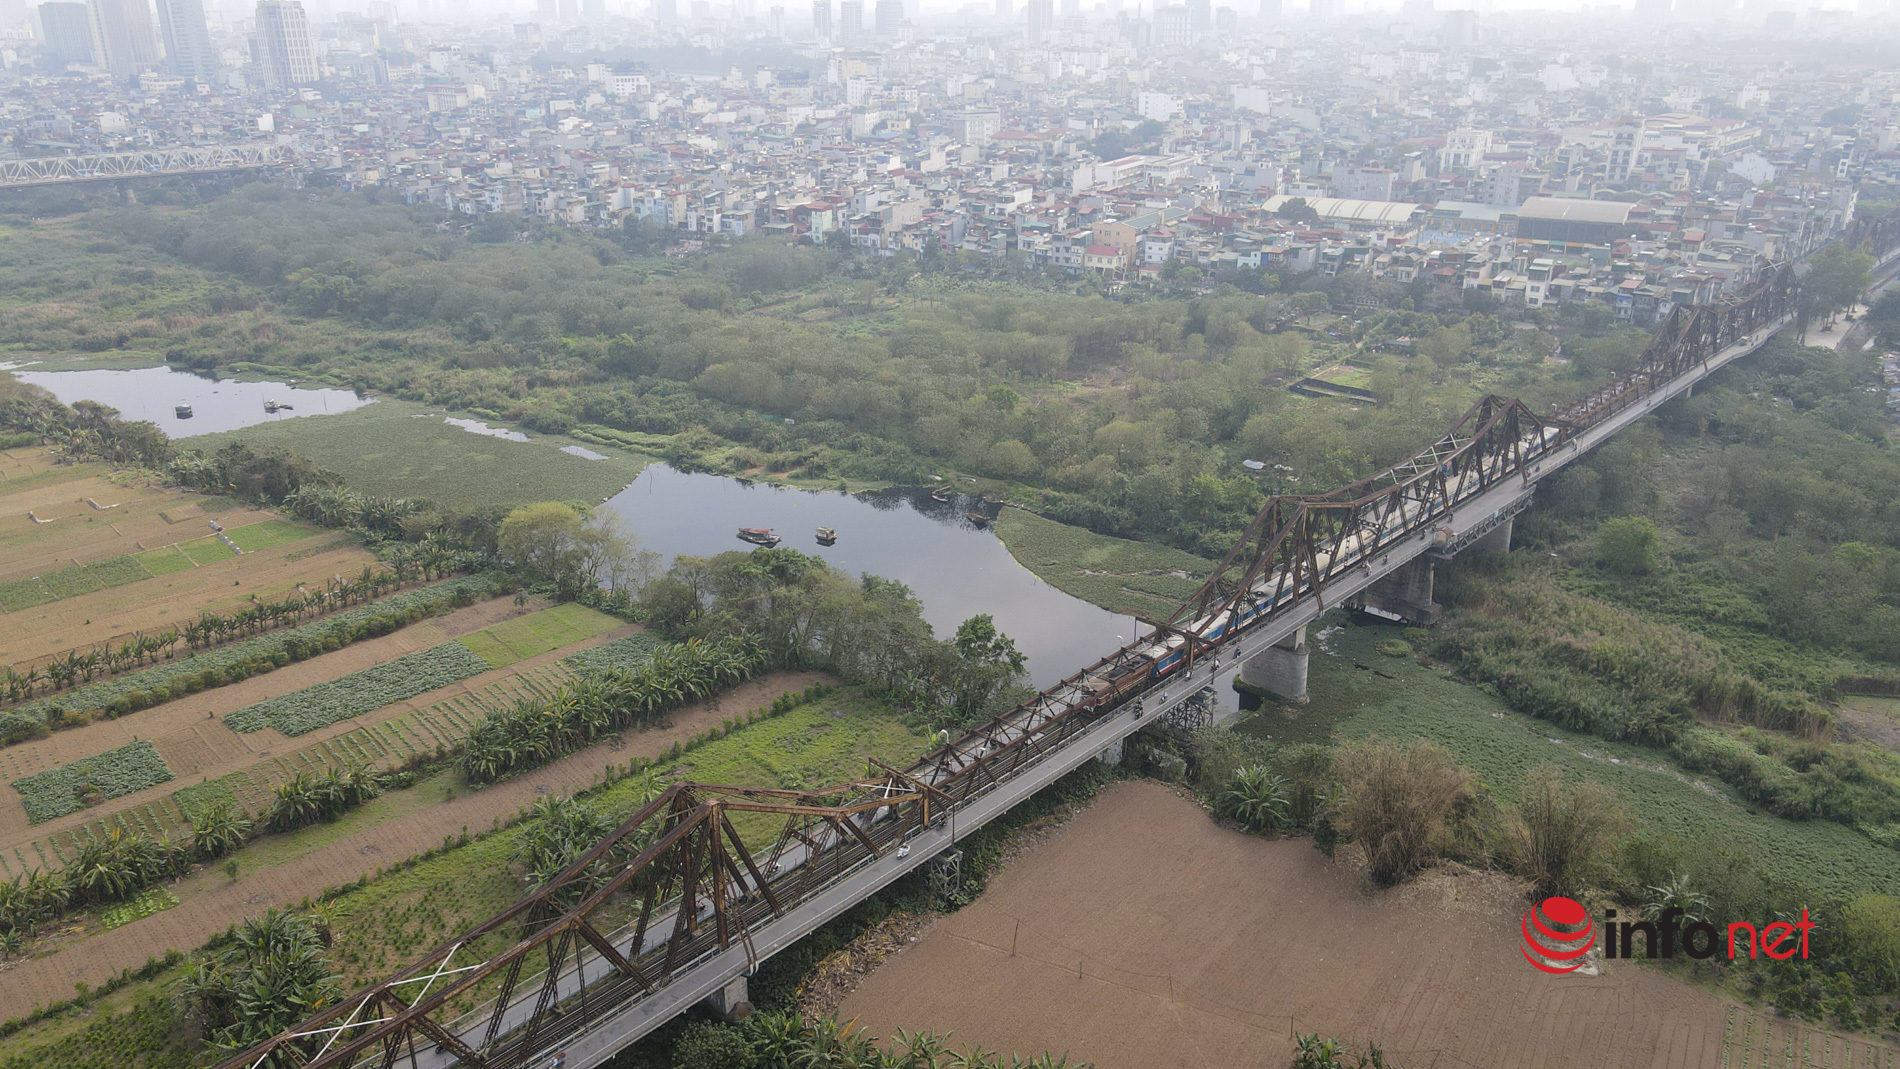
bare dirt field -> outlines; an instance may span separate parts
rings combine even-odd
[[[1337,1035],[1357,1049],[1376,1041],[1404,1069],[1478,1067],[1693,1069],[1798,1064],[1881,1067],[1900,1064],[1893,1048],[1814,1031],[1732,1003],[1646,967],[1612,962],[1602,975],[1551,977],[1531,969],[1517,950],[1523,900],[1510,882],[1491,874],[1438,871],[1398,891],[1374,892],[1348,863],[1331,863],[1306,840],[1269,841],[1220,828],[1192,801],[1151,780],[1108,787],[1094,805],[993,879],[984,895],[879,967],[844,1003],[838,1014],[886,1037],[899,1028],[950,1031],[954,1041],[1015,1052],[1066,1051],[1103,1069],[1281,1069],[1290,1063],[1294,1033]]]
[[[241,918],[275,907],[291,906],[327,887],[342,884],[425,850],[466,829],[486,829],[549,794],[569,794],[596,783],[606,762],[661,756],[676,741],[688,740],[738,713],[768,705],[781,694],[797,692],[826,677],[810,672],[777,672],[740,685],[708,701],[672,712],[665,724],[619,736],[541,768],[341,838],[286,862],[232,879],[210,869],[182,879],[173,889],[181,905],[120,927],[103,938],[96,933],[74,938],[49,954],[0,966],[0,1020],[22,1016],[40,1004],[71,996],[75,981],[98,986],[118,970],[135,968],[171,949],[190,950]]]
[[[30,664],[71,649],[120,640],[142,631],[150,633],[197,618],[201,612],[228,612],[246,605],[253,596],[266,601],[286,597],[302,582],[318,588],[334,576],[353,577],[376,558],[354,540],[322,533],[310,538],[269,547],[214,564],[49,602],[0,616],[0,647],[10,665]]]
[[[275,517],[262,509],[237,507],[206,514],[202,505],[211,499],[197,494],[144,483],[128,484],[100,473],[68,479],[66,471],[55,469],[9,492],[9,484],[0,481],[0,578],[9,579],[76,562],[90,563],[213,534],[210,517],[229,529]]]

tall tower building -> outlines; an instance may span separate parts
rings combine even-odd
[[[831,0],[814,0],[812,7],[812,24],[815,37],[821,41],[829,42],[832,38],[833,32]]]
[[[1211,0],[1187,0],[1190,29],[1192,33],[1198,36],[1205,35],[1213,30],[1213,20]]]
[[[218,70],[218,53],[210,41],[205,14],[201,0],[158,0],[159,21],[166,52],[166,65],[169,72],[179,77],[208,82],[215,78]]]
[[[89,64],[93,62],[90,22],[86,5],[78,2],[49,2],[39,6],[39,22],[42,43],[53,65],[57,68],[70,64]]]
[[[670,26],[678,21],[677,0],[653,0],[653,15],[655,22],[662,26]]]
[[[1027,37],[1031,43],[1040,43],[1047,39],[1054,23],[1054,7],[1053,0],[1028,0],[1027,7],[1028,29]]]
[[[904,17],[903,0],[876,0],[874,11],[874,23],[875,33],[881,37],[895,37],[899,32]]]
[[[855,43],[862,37],[863,27],[863,0],[841,0],[839,8],[839,28],[838,40],[846,44]]]
[[[995,16],[998,21],[1009,24],[1013,19],[1013,7],[1012,0],[995,0]]]
[[[132,81],[143,71],[157,64],[160,57],[147,0],[87,0],[92,62],[105,67],[115,81]]]
[[[299,0],[259,0],[256,8],[255,29],[252,47],[253,57],[266,84],[282,88],[311,83],[318,81],[318,71],[305,12]]]

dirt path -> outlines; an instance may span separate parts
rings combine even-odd
[[[873,973],[839,1010],[878,1035],[923,1028],[954,1032],[954,1041],[1021,1053],[1066,1051],[1103,1069],[1280,1069],[1290,1062],[1294,1032],[1340,1036],[1360,1051],[1370,1040],[1406,1069],[1510,1066],[1671,1069],[1738,1064],[1740,1038],[1792,1027],[1641,966],[1614,962],[1602,976],[1549,977],[1530,968],[1519,954],[1517,928],[1524,901],[1510,882],[1492,874],[1436,872],[1399,891],[1373,893],[1348,865],[1331,863],[1305,840],[1269,841],[1221,829],[1196,805],[1151,780],[1110,786],[1094,805],[996,877],[978,902],[949,917]],[[1892,1052],[1856,1039],[1854,1065]]]
[[[689,739],[735,714],[768,705],[781,694],[798,691],[826,677],[816,673],[775,673],[727,691],[715,699],[676,711],[666,725],[623,735],[533,771],[409,816],[371,827],[278,866],[231,881],[218,872],[200,873],[179,882],[180,905],[112,931],[78,940],[48,955],[0,969],[0,1019],[11,1019],[31,1011],[34,1006],[71,996],[75,981],[97,986],[117,970],[137,967],[170,949],[193,950],[240,918],[271,908],[293,905],[327,887],[345,883],[442,843],[444,837],[469,829],[485,829],[548,794],[568,794],[596,783],[606,762],[662,755],[674,742]]]
[[[223,714],[266,699],[281,696],[437,645],[487,626],[547,607],[539,598],[517,607],[512,598],[496,598],[237,683],[187,696],[119,719],[100,721],[0,750],[0,778],[7,782],[145,738],[152,740],[176,779],[40,825],[28,825],[18,794],[9,788],[0,795],[0,850],[94,820],[111,811],[131,807],[167,794],[188,783],[234,771],[276,751],[302,748],[445,698],[583,648],[581,643],[480,675],[354,719],[342,721],[291,740],[271,729],[243,735],[233,731],[219,718]],[[635,629],[630,625],[598,638],[601,642]]]

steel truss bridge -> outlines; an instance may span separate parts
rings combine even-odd
[[[71,183],[213,173],[263,168],[291,161],[289,149],[275,144],[174,148],[120,153],[56,156],[0,160],[0,189]]]
[[[1155,630],[901,770],[873,762],[862,779],[816,792],[675,783],[548,883],[391,976],[221,1064],[220,1068],[538,1069],[562,1051],[569,1069],[591,1069],[696,1002],[718,999],[765,960],[889,883],[928,864],[949,872],[959,835],[974,830],[1141,728],[1193,711],[1196,693],[1235,665],[1287,642],[1330,605],[1344,604],[1428,552],[1454,552],[1527,505],[1539,482],[1611,435],[1760,345],[1794,318],[1798,295],[1793,265],[1772,267],[1747,293],[1710,304],[1674,308],[1634,369],[1562,411],[1542,416],[1516,400],[1484,396],[1447,433],[1404,464],[1330,493],[1274,496],[1194,596]],[[770,845],[748,847],[731,822],[734,814],[784,822]],[[1900,256],[1899,239],[1878,250],[1883,266]]]

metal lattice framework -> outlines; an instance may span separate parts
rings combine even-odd
[[[1770,268],[1748,294],[1701,305],[1676,305],[1653,337],[1635,367],[1559,413],[1560,418],[1579,426],[1588,426],[1645,399],[1698,365],[1704,365],[1723,349],[1773,328],[1795,309],[1798,291],[1794,265],[1786,263]]]
[[[388,979],[343,1000],[225,1066],[330,1067],[457,1064],[483,1069],[524,1065],[538,1049],[572,1034],[591,1020],[591,1012],[653,990],[708,954],[743,945],[751,959],[750,932],[844,871],[881,854],[936,818],[942,793],[873,761],[874,777],[817,791],[793,791],[681,783],[671,786],[552,879],[503,911],[434,950]],[[769,855],[762,858],[749,849],[731,820],[735,812],[784,817],[784,827]]]
[[[0,189],[50,184],[217,172],[267,167],[290,161],[290,150],[278,145],[238,145],[160,149],[121,153],[76,155],[0,160]]]
[[[1486,395],[1449,432],[1406,462],[1330,493],[1272,497],[1197,593],[1156,630],[926,755],[905,771],[872,761],[867,778],[821,791],[784,791],[686,783],[672,786],[541,888],[388,978],[221,1065],[220,1069],[380,1067],[518,1069],[735,946],[754,964],[753,936],[872,865],[908,851],[907,842],[1056,755],[1131,700],[1196,656],[1324,599],[1330,582],[1395,554],[1416,554],[1458,506],[1514,480],[1523,485],[1574,456],[1579,435],[1686,374],[1701,373],[1720,350],[1783,322],[1793,307],[1794,275],[1780,265],[1745,296],[1714,305],[1676,308],[1635,369],[1557,416],[1540,416],[1519,401]],[[784,818],[770,847],[749,848],[731,819],[733,813]]]
[[[1324,494],[1273,496],[1201,587],[1161,627],[1186,638],[1190,659],[1215,641],[1210,633],[1260,603],[1278,608],[1321,597],[1328,581],[1426,530],[1457,505],[1527,471],[1572,439],[1579,428],[1572,422],[1538,416],[1520,401],[1487,395],[1475,403],[1448,433],[1412,458],[1374,476]]]

